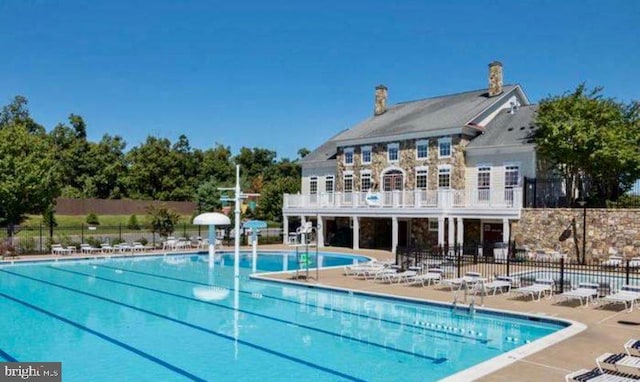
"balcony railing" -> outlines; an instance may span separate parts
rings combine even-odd
[[[521,193],[521,188],[500,189],[450,190],[400,190],[374,193],[368,192],[344,192],[309,194],[285,194],[283,208],[317,208],[321,209],[352,208],[436,208],[444,209],[453,208],[522,208]]]

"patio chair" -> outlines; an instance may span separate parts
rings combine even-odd
[[[94,252],[101,251],[101,248],[96,248],[91,246],[90,244],[89,244],[84,243],[80,244],[80,252],[89,254]]]
[[[624,345],[625,350],[628,355],[633,355],[632,352],[636,355],[640,355],[640,340],[635,338],[633,339],[629,339]]]
[[[600,371],[604,371],[603,364],[607,364],[612,366],[618,371],[622,371],[618,368],[623,367],[631,368],[636,371],[640,371],[640,357],[636,356],[629,355],[625,353],[604,353],[596,359],[596,363]],[[640,376],[636,377],[640,379]]]
[[[424,287],[425,285],[436,284],[442,281],[444,270],[437,268],[429,268],[426,273],[418,274],[414,276],[408,280],[408,284],[411,285],[420,283]]]
[[[135,251],[142,252],[149,250],[153,249],[152,248],[151,246],[144,245],[140,242],[133,242],[132,245],[132,249],[135,253]]]
[[[621,303],[625,305],[625,310],[628,306],[629,312],[633,312],[633,305],[640,300],[640,286],[624,285],[617,292],[604,296],[601,301],[603,305],[610,304],[619,304]]]
[[[629,263],[629,267],[634,268],[640,268],[640,257],[634,257],[630,259],[628,265]]]
[[[550,279],[536,279],[533,284],[528,286],[515,289],[512,291],[515,293],[525,297],[530,295],[533,301],[540,301],[543,295],[548,294],[550,298],[553,294],[554,280]]]
[[[564,380],[567,382],[575,381],[582,382],[637,382],[638,379],[632,375],[616,372],[612,372],[608,370],[601,370],[598,368],[591,369],[593,370],[582,369],[566,375]]]
[[[417,275],[417,271],[413,270],[407,270],[399,272],[392,273],[394,272],[385,273],[384,276],[383,282],[387,282],[392,283],[395,281],[399,284],[403,282],[407,282]]]
[[[104,253],[111,253],[115,252],[115,248],[109,244],[103,243],[105,244],[101,244],[101,251]]]
[[[51,250],[53,255],[68,255],[73,253],[74,251],[73,249],[64,247],[60,244],[52,244],[51,246]]]
[[[567,301],[578,299],[582,307],[583,303],[584,299],[584,307],[588,306],[589,302],[593,302],[598,295],[598,290],[600,286],[598,283],[590,283],[582,282],[584,283],[579,283],[578,288],[556,295],[556,299]]]
[[[478,282],[474,285],[473,292],[474,295],[480,293],[484,295],[488,295],[490,294],[495,296],[498,291],[501,293],[509,294],[513,285],[517,285],[516,281],[513,277],[505,276],[497,276],[493,281],[486,283],[482,282]],[[506,289],[506,293],[504,292]]]
[[[601,263],[602,266],[607,267],[617,267],[622,265],[623,258],[621,256],[613,255],[612,255],[605,261]]]

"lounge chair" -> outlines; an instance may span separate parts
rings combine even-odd
[[[606,370],[600,370],[599,367],[591,370],[583,369],[573,372],[565,376],[565,381],[568,382],[574,381],[583,382],[636,382],[638,378],[628,374],[624,374],[617,372],[613,372]]]
[[[52,244],[51,246],[51,250],[53,255],[68,255],[73,253],[75,251],[72,249],[67,247],[67,248],[64,247],[60,244]]]
[[[556,295],[556,299],[563,299],[567,301],[578,299],[583,306],[583,299],[585,308],[590,302],[594,302],[598,295],[599,283],[579,283],[578,288]]]
[[[402,282],[407,282],[417,275],[417,271],[411,270],[404,270],[406,271],[397,272],[393,273],[393,272],[386,273],[384,274],[384,278],[382,281],[386,282],[393,283],[394,281],[398,283],[398,284]]]
[[[639,268],[640,266],[640,257],[634,257],[630,259],[628,265],[629,263],[629,267],[634,268]]]
[[[628,306],[630,313],[633,309],[633,304],[640,300],[640,286],[624,285],[616,292],[603,297],[602,300],[603,305],[611,303],[623,303],[625,306],[625,310]]]
[[[624,345],[625,350],[628,355],[635,355],[631,353],[633,352],[636,355],[640,355],[640,340],[638,339],[629,339]]]
[[[474,285],[476,282],[484,280],[481,276],[481,273],[477,272],[466,272],[464,276],[462,277],[442,280],[441,284],[448,286],[453,291],[455,287],[459,290],[464,285]]]
[[[612,255],[605,261],[601,263],[602,266],[607,267],[617,267],[622,265],[623,260],[622,256]]]
[[[425,285],[436,284],[442,281],[444,270],[437,268],[429,268],[426,273],[418,274],[411,278],[407,283],[411,285],[420,283],[424,287]]]
[[[553,294],[554,282],[552,279],[536,279],[534,284],[524,287],[518,288],[513,290],[514,293],[519,294],[526,297],[530,295],[533,301],[540,301],[542,297],[546,294],[548,294],[550,298]]]
[[[504,293],[509,294],[513,285],[517,285],[516,281],[513,277],[505,276],[498,276],[492,281],[487,283],[481,282],[476,283],[473,289],[473,293],[475,294],[479,293],[484,295],[488,295],[490,294],[495,296],[497,292]]]
[[[619,367],[625,367],[635,369],[635,371],[640,371],[640,357],[636,356],[629,355],[625,353],[604,353],[596,359],[596,363],[600,371],[604,371],[602,364],[606,364],[611,365],[619,372]]]
[[[83,243],[84,244],[80,244],[80,252],[83,253],[87,253],[89,254],[97,251],[101,251],[101,248],[97,248],[93,247],[89,244]]]
[[[101,244],[101,251],[104,253],[111,253],[115,252],[115,248],[109,244]]]

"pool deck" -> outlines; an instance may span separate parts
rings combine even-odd
[[[587,329],[567,339],[538,352],[518,360],[508,366],[477,380],[495,382],[506,381],[563,381],[566,374],[579,369],[590,369],[595,367],[595,358],[605,352],[624,352],[623,345],[629,338],[640,338],[640,309],[635,309],[630,313],[620,305],[608,307],[603,309],[590,306],[585,308],[575,304],[558,303],[552,300],[544,299],[538,302],[518,298],[512,295],[485,296],[484,303],[485,307],[573,320],[585,324]],[[427,287],[383,284],[357,279],[343,275],[343,269],[320,270],[319,280],[309,279],[305,283],[344,288],[368,292],[388,294],[450,303],[453,299],[453,293],[445,288],[434,286]],[[58,259],[78,259],[100,257],[123,256],[123,254],[78,254],[62,256],[42,255],[5,259],[11,262]],[[351,253],[369,256],[381,260],[389,260],[394,258],[390,252],[365,250],[354,251],[344,248],[332,248],[328,247],[321,250],[342,253]],[[267,276],[275,280],[284,280],[292,278],[290,273],[278,273]],[[279,245],[260,246],[260,250],[292,249],[290,247]],[[154,251],[146,254],[159,255],[166,253],[180,253],[176,251]],[[636,325],[623,324],[619,321],[628,321]],[[139,253],[132,254],[126,256],[143,256]],[[220,250],[229,250],[234,248],[225,247]],[[243,246],[242,251],[251,249]]]

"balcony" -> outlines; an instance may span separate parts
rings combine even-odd
[[[331,210],[364,209],[399,209],[407,211],[414,210],[455,210],[470,209],[474,210],[491,209],[507,209],[520,211],[522,204],[521,196],[522,192],[521,188],[504,188],[500,189],[450,190],[411,190],[370,193],[366,192],[344,192],[309,194],[284,194],[283,209],[290,212],[301,210],[327,211]]]

